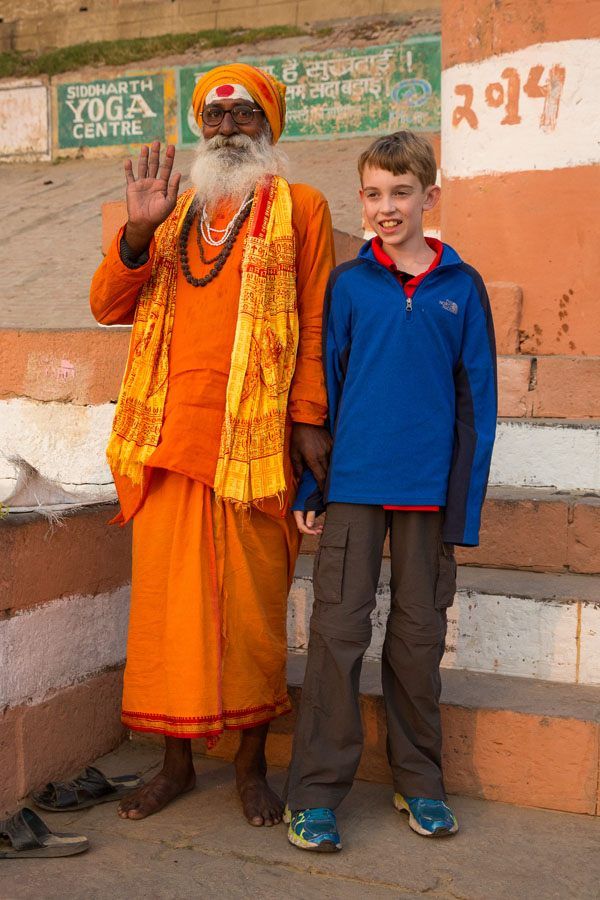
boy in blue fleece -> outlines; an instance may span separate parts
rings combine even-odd
[[[363,246],[357,258],[335,268],[329,280],[324,311],[323,350],[333,447],[323,498],[309,472],[303,477],[294,511],[301,533],[322,533],[314,571],[314,596],[307,666],[288,779],[287,808],[290,841],[303,849],[326,851],[342,848],[333,811],[350,790],[360,759],[363,741],[358,698],[362,658],[371,640],[371,623],[385,538],[389,532],[391,559],[391,604],[382,656],[382,681],[388,732],[387,747],[394,785],[394,806],[408,813],[410,827],[424,836],[442,836],[458,831],[456,818],[446,803],[441,766],[440,663],[444,650],[447,608],[452,604],[456,586],[455,544],[476,547],[493,446],[497,411],[495,342],[489,300],[482,279],[452,248],[423,234],[422,215],[439,201],[435,157],[428,141],[409,132],[399,132],[376,140],[360,157],[361,195],[365,216],[377,236]],[[315,525],[315,516],[326,505],[325,528]]]

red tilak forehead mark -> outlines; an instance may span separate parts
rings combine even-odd
[[[227,97],[231,96],[234,92],[234,87],[230,83],[225,85],[221,85],[216,88],[216,93],[218,97]]]

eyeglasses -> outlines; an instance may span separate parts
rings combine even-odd
[[[217,126],[222,122],[226,114],[230,113],[235,124],[240,125],[248,125],[252,123],[256,113],[261,113],[264,111],[259,107],[253,107],[243,104],[234,106],[232,109],[226,110],[219,106],[207,106],[202,111],[202,121],[208,126]]]

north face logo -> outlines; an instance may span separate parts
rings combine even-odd
[[[459,308],[456,302],[448,299],[438,301],[440,305],[445,309],[455,315],[458,313]]]

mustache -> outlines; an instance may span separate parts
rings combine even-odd
[[[252,146],[252,138],[247,135],[241,134],[235,134],[230,136],[217,134],[213,137],[205,141],[205,146],[208,151],[214,151],[225,148],[246,149]]]

